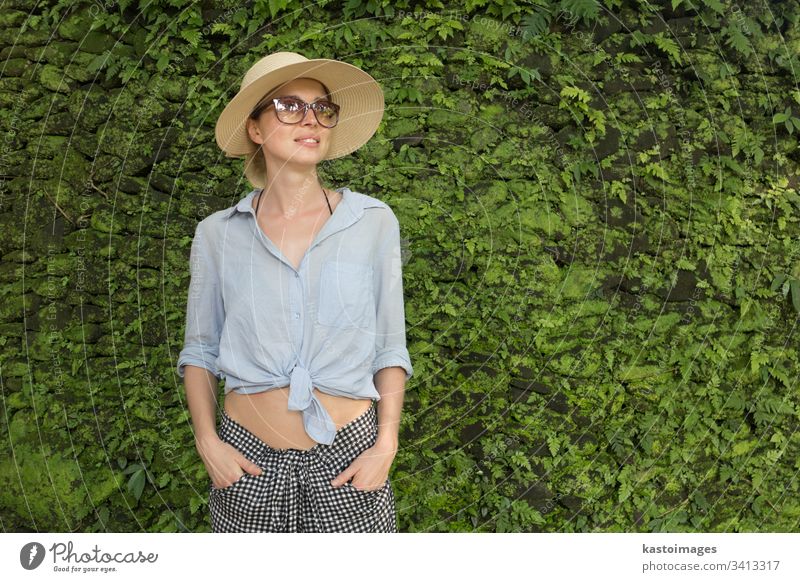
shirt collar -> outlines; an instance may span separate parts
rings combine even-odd
[[[350,214],[354,218],[360,218],[364,209],[373,205],[369,203],[368,197],[362,196],[346,187],[335,189],[343,193],[343,198],[341,204],[345,205],[345,209],[349,211],[345,214]],[[229,218],[238,212],[255,214],[252,205],[252,200],[262,190],[258,188],[253,190],[249,193],[236,204],[225,210],[223,213],[223,218]]]
[[[223,216],[224,218],[228,218],[239,212],[245,213],[252,210],[252,201],[254,197],[261,189],[254,189],[236,204],[230,207],[224,211]]]

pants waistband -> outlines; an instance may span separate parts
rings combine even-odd
[[[223,407],[222,412],[222,422],[218,432],[221,439],[226,442],[235,441],[244,455],[255,462],[268,455],[275,455],[300,458],[316,456],[326,458],[330,456],[342,457],[364,448],[364,437],[366,428],[366,434],[371,434],[373,442],[367,446],[372,446],[377,435],[377,415],[375,401],[371,401],[370,407],[358,417],[336,431],[334,442],[330,445],[319,443],[310,448],[305,450],[293,448],[283,449],[276,449],[267,444],[242,425],[228,416]]]

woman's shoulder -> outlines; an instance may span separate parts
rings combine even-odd
[[[370,208],[379,208],[390,209],[387,203],[381,200],[366,194],[359,192],[348,189],[355,197],[357,197],[363,209]]]
[[[246,210],[251,204],[252,197],[260,190],[258,189],[252,190],[234,204],[225,208],[216,211],[206,216],[198,224],[198,230],[215,231],[223,227],[228,219]]]
[[[389,204],[384,201],[369,195],[358,192],[348,189],[353,197],[357,200],[359,206],[365,213],[369,212],[376,219],[383,221],[387,221],[391,222],[395,217],[394,213]]]
[[[221,230],[222,222],[226,214],[226,210],[219,210],[207,216],[198,222],[197,227],[197,232],[205,234],[207,236],[215,236]]]

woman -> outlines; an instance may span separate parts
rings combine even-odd
[[[178,373],[183,377],[198,450],[208,472],[212,531],[219,532],[397,532],[394,495],[388,474],[398,447],[398,432],[405,382],[414,374],[406,346],[398,221],[387,203],[344,187],[332,190],[320,185],[316,168],[321,161],[343,156],[359,148],[374,134],[383,115],[384,101],[381,89],[372,77],[351,64],[325,59],[309,60],[295,53],[280,52],[264,57],[246,72],[239,91],[220,115],[215,131],[218,144],[228,157],[246,155],[245,173],[256,189],[230,208],[212,214],[199,223],[193,240],[185,343],[178,362]],[[219,432],[215,423],[217,379],[225,378],[225,400]]]

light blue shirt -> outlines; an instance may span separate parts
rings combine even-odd
[[[251,200],[261,189],[255,189],[234,206],[211,214],[197,225],[190,252],[190,274],[184,346],[180,354],[176,371],[183,378],[186,364],[208,369],[219,379],[225,378],[225,394],[233,390],[246,395],[289,385],[288,410],[302,411],[305,430],[318,443],[332,444],[337,427],[312,390],[312,386],[330,395],[381,400],[372,377],[381,368],[396,366],[404,368],[407,380],[414,374],[406,344],[399,222],[387,203],[344,187],[336,190],[344,196],[313,240],[297,270],[257,224]]]

